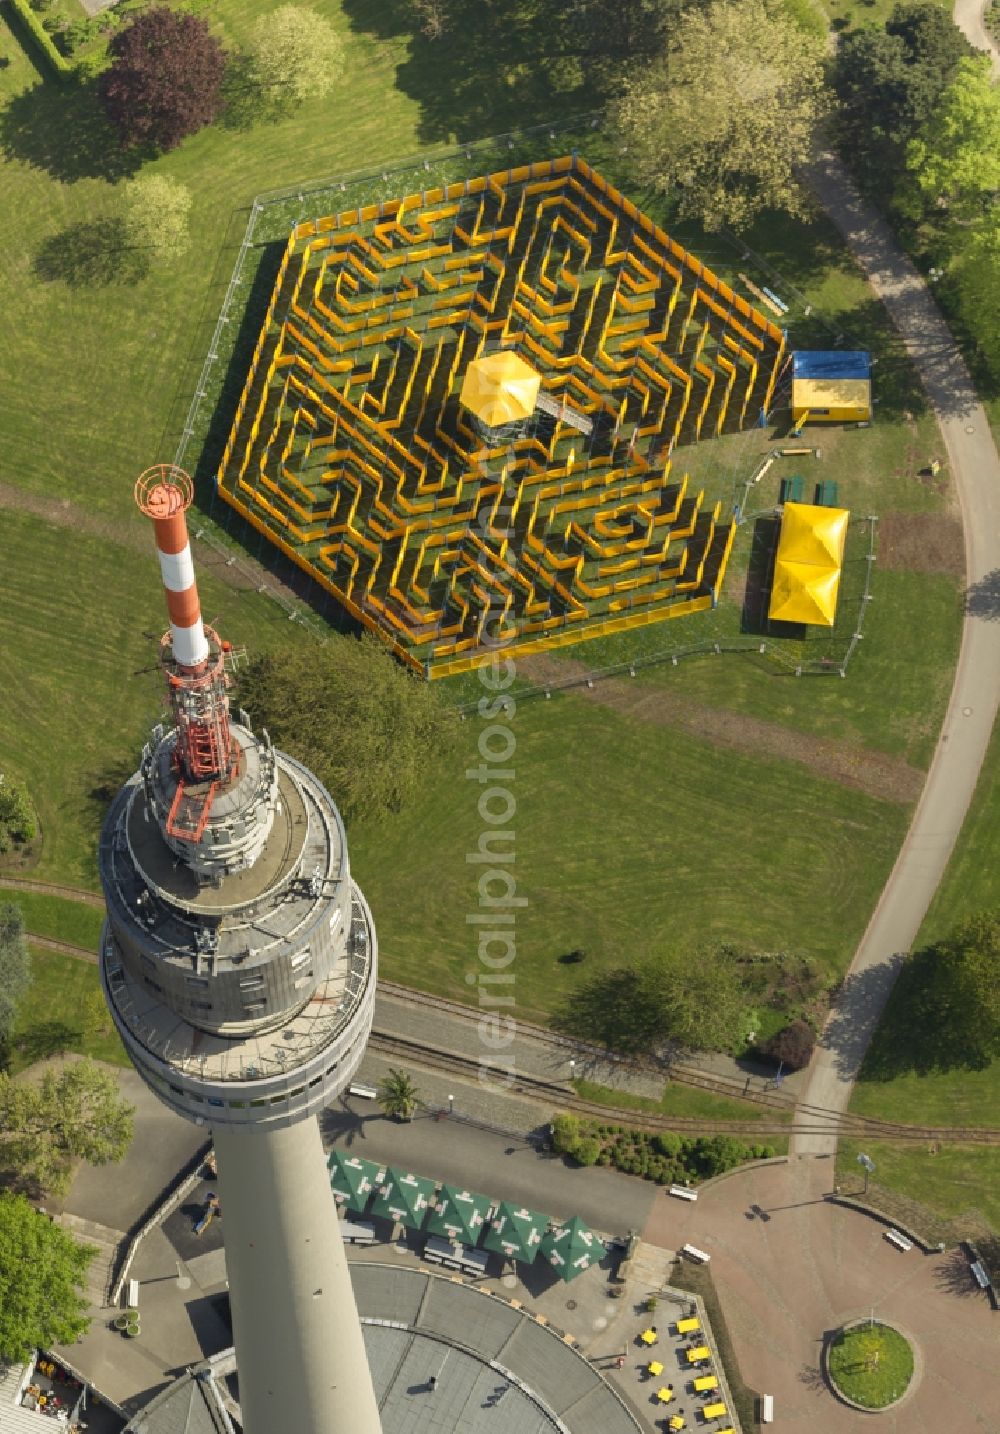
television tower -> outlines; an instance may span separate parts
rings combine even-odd
[[[329,794],[311,771],[252,732],[245,712],[229,717],[226,665],[229,648],[201,618],[185,516],[194,491],[190,477],[178,468],[160,464],[138,478],[137,505],[152,519],[170,622],[159,652],[170,704],[170,724],[155,726],[137,771],[112,802],[100,839],[99,867],[107,908],[99,961],[105,998],[130,1058],[146,1084],[172,1111],[211,1130],[217,1161],[244,1434],[380,1434],[381,1427],[316,1116],[347,1087],[361,1060],[372,1025],[377,959],[376,933],[364,896],[351,878],[343,822]]]

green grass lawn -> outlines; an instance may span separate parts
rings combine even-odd
[[[0,886],[0,901],[15,902],[23,912],[26,928],[31,934],[60,940],[93,952],[97,952],[103,920],[103,910],[64,897]]]
[[[900,1071],[888,1080],[874,1079],[873,1062],[863,1067],[850,1104],[853,1111],[886,1119],[942,1125],[985,1127],[1000,1126],[1000,1059],[983,1070],[956,1069],[921,1075],[907,1068],[906,1054],[922,1034],[913,1031],[904,1003],[896,993],[891,997],[875,1039],[878,1046],[898,1050]],[[970,810],[950,862],[919,934],[918,946],[926,945],[950,931],[966,914],[997,907],[1000,897],[1000,726],[994,733]],[[933,1156],[924,1149],[885,1147],[879,1159],[878,1181],[893,1191],[926,1204],[939,1215],[960,1218],[967,1209],[979,1210],[1000,1232],[1000,1151],[994,1147],[945,1147]]]
[[[1000,1147],[950,1144],[935,1146],[888,1143],[866,1140],[862,1146],[850,1140],[840,1142],[837,1158],[837,1174],[841,1189],[860,1196],[863,1176],[855,1160],[861,1148],[874,1160],[876,1167],[869,1192],[872,1203],[932,1241],[943,1240],[950,1243],[960,1238],[974,1238],[988,1230],[1000,1234]]]
[[[124,529],[138,542],[130,547],[116,540],[116,525],[109,523],[107,537],[75,533],[24,513],[2,512],[4,558],[0,607],[0,646],[7,656],[6,680],[0,686],[0,726],[4,733],[4,763],[28,784],[40,820],[41,856],[35,874],[45,880],[84,887],[96,887],[96,838],[110,795],[136,766],[149,726],[164,709],[164,681],[157,671],[142,671],[156,664],[158,639],[166,617],[151,534],[144,534],[140,515]],[[199,577],[204,610],[235,644],[261,645],[314,641],[275,604],[253,591],[235,592],[203,567]],[[44,633],[41,645],[32,637]]]
[[[67,1051],[78,1052],[96,1059],[127,1066],[129,1061],[108,1016],[99,1019],[92,1013],[101,994],[97,966],[29,943],[32,960],[32,983],[21,1005],[10,1043],[11,1073],[15,1074],[40,1059]]]
[[[658,1101],[582,1079],[572,1082],[578,1094],[582,1099],[627,1110],[648,1112],[652,1114],[723,1121],[757,1120],[766,1117],[783,1120],[792,1118],[780,1113],[776,1115],[752,1102],[728,1098],[673,1082],[666,1082],[662,1097]]]
[[[913,1352],[907,1340],[898,1331],[877,1322],[872,1325],[865,1324],[840,1332],[831,1343],[828,1353],[828,1369],[833,1382],[849,1399],[870,1409],[882,1409],[902,1396],[913,1375],[914,1363]]]
[[[522,1016],[543,1018],[598,967],[625,964],[671,944],[685,948],[724,939],[768,950],[788,949],[815,957],[830,978],[843,969],[861,931],[905,829],[907,810],[816,778],[787,764],[725,751],[673,731],[638,722],[572,695],[524,706],[513,721],[516,740],[516,869],[518,889],[528,902],[517,918],[516,1001]],[[379,927],[382,970],[394,980],[474,1002],[475,930],[465,918],[476,913],[478,868],[465,860],[476,849],[483,823],[476,810],[480,786],[454,778],[475,760],[478,722],[460,727],[460,749],[446,776],[434,772],[401,815],[378,826],[359,825],[350,833],[353,869],[370,900]],[[562,965],[558,958],[579,946],[588,954],[581,964]]]

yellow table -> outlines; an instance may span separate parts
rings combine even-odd
[[[676,1331],[679,1336],[683,1336],[699,1332],[701,1328],[699,1319],[695,1318],[688,1318],[677,1322],[676,1327]]]
[[[669,1428],[673,1430],[679,1430],[685,1428],[685,1421],[683,1417],[679,1415],[675,1415],[669,1419]]]
[[[664,1404],[669,1402],[673,1397],[673,1390],[669,1387],[661,1387],[657,1392],[657,1397],[660,1403]]]
[[[642,1332],[640,1338],[643,1343],[648,1346],[654,1345],[657,1341],[658,1335],[655,1329],[650,1328]]]
[[[651,1361],[646,1368],[649,1375],[656,1377],[662,1374],[663,1370],[663,1364],[656,1361]]]
[[[724,1402],[719,1402],[702,1408],[703,1417],[707,1420],[719,1418],[726,1414],[726,1406]]]
[[[694,1380],[693,1387],[696,1393],[703,1393],[711,1391],[718,1388],[718,1379],[712,1375],[705,1375]]]
[[[709,1348],[705,1346],[701,1346],[687,1351],[687,1359],[689,1363],[694,1364],[711,1358],[711,1352]]]

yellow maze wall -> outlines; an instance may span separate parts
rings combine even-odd
[[[769,402],[785,347],[782,332],[678,245],[578,157],[528,165],[298,225],[290,237],[217,476],[221,495],[415,669],[433,678],[468,669],[498,640],[521,653],[555,647],[710,607],[716,600],[733,540],[733,521],[671,470],[677,446],[753,423]],[[590,433],[539,410],[519,429],[484,436],[457,400],[470,361],[501,347],[515,349],[540,375],[543,395],[572,409]]]

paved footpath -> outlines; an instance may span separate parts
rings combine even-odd
[[[911,948],[930,901],[942,877],[970,803],[989,742],[1000,698],[1000,604],[988,616],[966,615],[953,689],[929,774],[909,830],[827,1024],[802,1099],[827,1109],[846,1110],[860,1065],[897,974],[902,955]],[[937,416],[962,512],[968,586],[995,581],[1000,573],[1000,462],[986,415],[942,315],[913,265],[900,251],[887,225],[855,192],[841,163],[829,153],[820,155],[807,172],[807,180],[867,274],[900,331]],[[837,1146],[835,1134],[794,1136],[793,1151],[832,1154]]]
[[[1000,48],[991,39],[984,22],[985,0],[955,0],[953,15],[954,22],[963,32],[974,47],[990,53],[992,60],[994,74],[1000,77]]]

